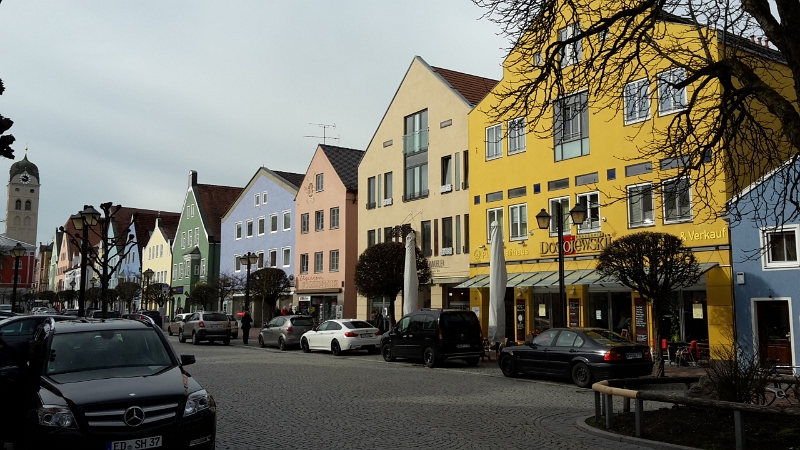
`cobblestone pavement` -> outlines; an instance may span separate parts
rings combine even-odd
[[[171,336],[170,340],[178,353],[196,354],[197,364],[186,368],[215,397],[218,407],[217,448],[238,450],[276,448],[315,449],[433,448],[440,449],[469,448],[618,449],[622,450],[647,448],[603,439],[581,432],[575,425],[576,418],[593,415],[593,391],[580,389],[566,382],[527,378],[509,379],[502,376],[493,361],[471,368],[456,360],[440,369],[428,369],[418,363],[403,362],[385,363],[380,356],[357,353],[337,358],[326,352],[305,354],[298,350],[260,349],[254,339],[246,348],[240,340],[228,346],[205,343],[199,346],[178,343],[177,338]]]

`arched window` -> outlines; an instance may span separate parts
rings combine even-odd
[[[24,226],[30,226],[32,222],[30,217],[25,217],[24,220]]]
[[[22,206],[22,204],[21,200],[17,199],[15,202],[15,209],[17,210],[21,210]]]
[[[14,217],[13,224],[15,226],[20,226],[21,224],[21,220],[19,216],[15,216],[17,217]]]
[[[31,202],[30,200],[26,200],[25,205],[25,209],[26,211],[30,211],[31,209]]]

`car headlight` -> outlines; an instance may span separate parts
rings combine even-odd
[[[37,410],[39,425],[63,428],[76,428],[75,420],[71,411],[68,406],[44,405]]]
[[[211,402],[210,396],[205,390],[201,390],[193,393],[189,395],[186,404],[184,412],[184,417],[189,416],[198,412],[210,408]]]

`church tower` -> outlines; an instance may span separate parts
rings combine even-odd
[[[11,165],[8,187],[7,199],[6,230],[5,235],[10,238],[34,245],[36,244],[37,235],[40,183],[38,167],[27,159],[27,152],[23,159]]]

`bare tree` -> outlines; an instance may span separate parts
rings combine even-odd
[[[700,268],[692,251],[685,247],[678,237],[665,233],[639,232],[614,240],[598,257],[597,271],[604,276],[615,280],[627,287],[638,292],[647,301],[652,304],[653,317],[652,324],[655,349],[659,349],[661,340],[660,317],[670,310],[673,291],[694,285],[701,275]],[[654,351],[653,356],[655,362],[653,376],[664,376],[664,366],[660,351]]]
[[[290,295],[291,283],[286,274],[282,269],[274,268],[264,268],[252,273],[250,277],[250,281],[251,299],[256,300],[261,299],[261,323],[273,317],[277,302],[281,297]]]
[[[138,293],[139,295],[141,289],[138,283],[126,281],[122,281],[117,286],[116,290],[119,300],[121,300],[126,307],[127,311],[131,312],[133,303]]]
[[[203,310],[213,310],[213,307],[209,309],[209,306],[215,305],[218,297],[218,290],[216,286],[203,283],[197,283],[187,298],[190,303],[199,307]]]
[[[586,90],[592,114],[605,110],[615,116],[625,114],[626,84],[647,78],[647,96],[664,101],[655,85],[660,84],[673,93],[687,88],[684,98],[674,98],[680,108],[671,118],[667,127],[656,127],[652,120],[633,127],[631,139],[637,138],[641,160],[681,162],[681,175],[690,175],[699,208],[708,220],[725,213],[723,203],[766,172],[787,161],[797,161],[800,148],[800,115],[797,104],[800,82],[800,11],[797,0],[635,0],[616,2],[582,0],[472,0],[485,9],[484,17],[498,24],[511,46],[505,68],[508,78],[519,82],[503,82],[497,90],[489,114],[496,118],[527,117],[527,132],[541,138],[560,138],[552,107],[567,95]],[[800,217],[800,170],[793,163],[785,173],[787,190],[753,196],[756,202],[771,200],[772,208],[740,202],[731,213],[736,220],[743,211],[755,210],[761,223],[768,217],[781,223]],[[619,201],[625,193],[604,193]],[[677,68],[676,76],[665,74],[667,68]]]

